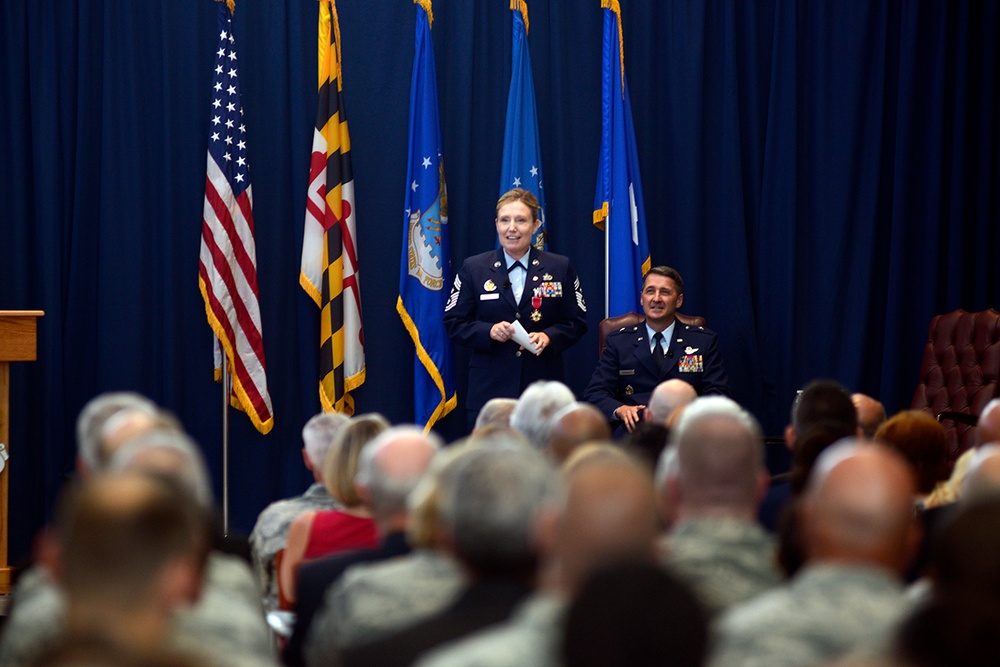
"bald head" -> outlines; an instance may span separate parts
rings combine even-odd
[[[659,476],[670,486],[671,501],[680,519],[692,516],[715,515],[751,519],[755,516],[768,478],[764,466],[763,440],[760,428],[755,419],[732,400],[722,397],[703,397],[690,404],[671,435],[671,442],[677,457],[670,466],[670,454],[662,458],[665,472]]]
[[[985,444],[976,449],[969,463],[968,469],[963,482],[961,496],[962,501],[968,503],[988,497],[1000,496],[1000,442]]]
[[[396,427],[384,431],[362,450],[358,466],[356,481],[362,492],[366,502],[380,526],[385,526],[405,520],[409,496],[425,474],[434,455],[440,447],[440,442],[435,436],[426,434],[416,427]]]
[[[917,539],[913,502],[915,483],[910,467],[898,453],[882,445],[862,443],[858,440],[848,440],[824,450],[817,461],[810,483],[803,498],[802,513],[802,529],[807,556],[810,562],[837,562],[858,563],[885,567],[901,573],[909,564]]]
[[[473,431],[475,433],[483,429],[490,427],[508,427],[510,424],[511,416],[517,403],[517,399],[509,398],[499,397],[491,399],[485,403],[478,414]]]
[[[627,457],[597,457],[582,462],[568,474],[565,501],[557,531],[557,552],[563,586],[574,591],[598,567],[618,560],[652,559],[658,530],[655,494],[650,473],[640,462]]]
[[[871,439],[878,428],[886,419],[886,413],[882,403],[871,397],[861,393],[853,393],[851,398],[857,413],[857,422],[865,437]]]
[[[987,403],[979,417],[975,431],[975,446],[980,446],[986,443],[995,442],[1000,442],[1000,398],[996,398]]]
[[[548,452],[557,463],[565,462],[575,449],[584,443],[607,441],[611,439],[611,432],[607,420],[599,410],[590,404],[575,402],[565,407],[554,415],[549,439]]]
[[[692,402],[697,398],[697,393],[692,385],[682,380],[674,378],[665,381],[656,386],[649,400],[645,414],[645,419],[657,423],[665,425],[668,419],[675,410]]]

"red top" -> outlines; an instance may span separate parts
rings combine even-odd
[[[378,546],[379,540],[375,522],[369,518],[363,518],[338,510],[322,510],[317,512],[312,523],[308,543],[302,560],[317,558],[348,550],[372,548]]]

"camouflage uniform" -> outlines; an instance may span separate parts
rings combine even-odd
[[[418,661],[415,667],[556,667],[560,665],[561,643],[566,602],[563,598],[549,594],[535,594],[530,597],[517,609],[509,620],[432,651]]]
[[[714,615],[737,603],[744,601],[781,584],[782,578],[776,564],[774,539],[756,522],[727,518],[699,518],[681,522],[671,532],[667,540],[663,561],[670,571],[691,587],[707,610]]]
[[[289,526],[303,512],[317,510],[342,509],[342,505],[332,497],[322,483],[315,482],[302,495],[272,503],[261,512],[249,537],[249,541],[254,568],[260,590],[264,598],[264,605],[267,610],[276,609],[278,600],[277,581],[274,560],[277,553],[286,547]]]
[[[277,664],[270,645],[270,636],[252,574],[244,562],[235,557],[213,551],[206,564],[204,585],[198,601],[193,607],[178,610],[173,618],[168,640],[168,647],[198,659],[198,663],[213,667],[273,667]],[[21,577],[14,591],[14,600],[0,642],[0,664],[9,667],[32,664],[37,657],[61,638],[67,605],[62,593],[41,567],[28,569]]]
[[[823,665],[852,651],[880,646],[890,639],[897,624],[911,608],[900,580],[887,570],[873,567],[832,564],[818,564],[805,568],[787,585],[735,607],[721,617],[716,628],[717,640],[710,664],[714,667],[740,666],[803,667]]]
[[[358,564],[348,569],[325,595],[325,605],[315,616],[307,637],[304,653],[308,666],[337,664],[342,648],[376,640],[440,612],[464,590],[465,582],[461,569],[455,561],[437,550],[419,549],[406,556],[376,563]]]

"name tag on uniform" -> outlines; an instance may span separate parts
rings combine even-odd
[[[480,300],[495,300],[500,298],[500,293],[486,293],[479,296]]]
[[[703,372],[704,370],[702,355],[683,355],[679,361],[678,366],[679,372]]]
[[[635,369],[622,369],[618,371],[619,376],[634,376],[635,374]]]

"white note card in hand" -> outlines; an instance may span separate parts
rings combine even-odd
[[[512,338],[512,340],[537,356],[541,352],[531,340],[527,332],[517,319],[513,323],[514,332]]]

